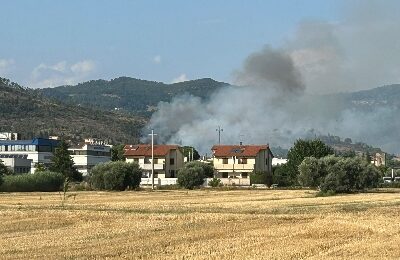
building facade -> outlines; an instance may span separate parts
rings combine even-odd
[[[74,162],[76,169],[84,176],[88,175],[89,171],[96,165],[100,163],[105,163],[111,161],[111,146],[107,145],[91,143],[82,143],[72,147],[68,149],[70,153],[71,157]]]
[[[47,167],[52,163],[53,154],[60,141],[41,138],[36,138],[32,140],[0,140],[0,159],[7,158],[19,158],[26,159],[31,161],[31,165],[30,172],[33,173],[35,172],[37,164],[42,164]],[[21,167],[24,167],[25,162]],[[17,160],[13,162],[18,162]],[[10,165],[7,166],[10,167]]]
[[[272,173],[272,161],[273,155],[268,145],[215,145],[212,147],[213,163],[215,170],[215,177],[221,179],[224,184],[229,184],[250,185],[250,174],[253,172],[263,171],[262,172]]]
[[[31,165],[32,161],[26,158],[22,158],[14,157],[12,158],[0,158],[0,162],[1,162],[13,172],[16,174],[23,174],[30,173],[31,171]]]
[[[181,146],[175,145],[154,145],[154,168],[155,178],[176,178],[177,171],[183,167],[184,163],[184,157]],[[141,144],[139,145],[125,145],[124,150],[124,155],[127,162],[134,162],[138,163],[140,167],[144,172],[143,178],[150,177],[152,168],[152,149],[151,145],[145,144]]]

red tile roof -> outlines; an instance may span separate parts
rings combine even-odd
[[[215,157],[234,157],[232,156],[241,157],[253,157],[257,156],[258,153],[263,150],[268,150],[270,153],[269,146],[267,145],[214,145],[211,150],[212,150]]]
[[[141,144],[137,145],[125,145],[124,150],[124,155],[127,156],[151,156],[152,151],[151,146],[152,145],[146,144]],[[154,145],[154,156],[166,156],[170,150],[177,149],[181,148],[177,145]]]

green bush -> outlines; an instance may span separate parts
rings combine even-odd
[[[136,189],[140,184],[142,172],[137,163],[128,163],[121,161],[116,161],[97,165],[91,170],[90,175],[90,183],[92,187],[98,190],[117,190]]]
[[[272,184],[272,177],[268,172],[258,171],[259,172],[254,172],[250,174],[250,180],[251,184],[266,184],[269,188]]]
[[[212,165],[205,163],[197,161],[193,161],[185,164],[185,168],[201,167],[204,171],[205,176],[208,178],[213,178],[214,176],[214,167]]]
[[[212,180],[208,182],[208,185],[212,187],[219,187],[223,186],[220,179],[216,178],[213,178]]]
[[[324,179],[328,174],[328,169],[337,163],[340,157],[336,157],[332,155],[333,156],[328,156],[318,159],[314,157],[306,157],[303,161],[299,166],[299,170],[298,181],[302,187],[310,187],[314,188],[319,186]]]
[[[322,182],[320,187],[323,192],[329,191],[333,191],[337,193],[345,193],[362,190],[370,188],[377,187],[380,177],[380,173],[378,169],[374,166],[364,160],[360,158],[343,158],[338,160],[336,164],[327,167],[328,174]]]
[[[205,177],[204,170],[202,167],[194,167],[186,168],[186,167],[179,170],[177,176],[177,181],[178,185],[187,189],[192,189],[199,186],[203,185]]]
[[[40,172],[32,174],[16,175],[9,175],[4,177],[4,183],[0,187],[0,191],[5,192],[27,192],[40,191],[45,192],[56,191],[60,191],[63,183],[64,182],[64,178],[62,174],[48,171]]]
[[[284,165],[275,166],[273,167],[272,182],[273,184],[277,184],[280,187],[290,187],[294,186],[292,179],[293,178],[289,175],[289,171],[288,168],[286,164],[282,164]]]

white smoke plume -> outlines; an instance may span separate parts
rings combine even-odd
[[[212,146],[218,142],[217,126],[223,127],[222,143],[229,144],[263,144],[268,143],[272,146],[290,147],[295,139],[320,134],[333,134],[378,146],[390,152],[400,152],[396,134],[400,129],[400,125],[396,119],[398,108],[384,107],[370,111],[363,111],[343,106],[344,102],[339,96],[320,96],[319,94],[359,90],[400,81],[400,36],[399,17],[391,15],[399,10],[397,2],[386,1],[377,8],[375,14],[371,15],[370,9],[378,3],[374,1],[357,1],[359,8],[345,14],[342,22],[334,24],[320,21],[305,21],[300,24],[296,34],[288,39],[282,48],[274,49],[267,46],[249,56],[243,63],[243,67],[234,73],[234,86],[225,87],[213,93],[209,100],[203,101],[196,97],[185,95],[176,98],[170,103],[160,103],[147,128],[154,128],[158,135],[158,142],[192,145],[202,153],[209,153]],[[385,14],[385,17],[376,17]],[[382,13],[383,8],[387,13]]]

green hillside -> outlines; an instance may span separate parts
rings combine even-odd
[[[185,93],[204,98],[209,97],[212,92],[217,89],[228,84],[216,81],[208,78],[182,82],[173,84],[167,84],[159,82],[149,81],[125,77],[120,77],[109,81],[105,80],[94,80],[86,82],[73,86],[64,86],[53,88],[46,88],[39,91],[49,97],[55,98],[69,103],[102,108],[108,110],[116,110],[128,112],[132,112],[147,116],[150,116],[160,101],[169,102],[174,97]]]
[[[61,135],[73,140],[80,140],[86,137],[95,137],[107,139],[116,142],[136,142],[140,134],[139,131],[143,127],[145,122],[143,118],[128,115],[120,113],[102,111],[77,105],[69,105],[44,97],[38,92],[22,87],[15,83],[11,82],[7,79],[0,78],[0,131],[14,131],[22,134],[22,138],[29,138],[41,136],[45,137],[49,135]]]

